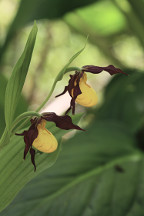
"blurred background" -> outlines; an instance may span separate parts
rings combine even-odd
[[[121,68],[133,68],[141,70],[144,68],[144,56],[143,47],[144,43],[143,34],[144,33],[143,24],[140,19],[140,15],[133,7],[132,1],[127,1],[123,0],[120,2],[115,0],[111,1],[93,1],[93,4],[88,4],[91,2],[82,1],[78,4],[85,7],[81,7],[74,2],[69,7],[65,2],[61,2],[61,7],[55,8],[59,5],[57,0],[53,5],[50,1],[43,1],[41,4],[39,0],[34,3],[35,7],[27,1],[5,0],[0,0],[0,24],[1,62],[1,73],[7,78],[10,76],[12,69],[20,55],[22,51],[29,32],[34,19],[36,18],[39,30],[34,53],[27,79],[23,92],[25,98],[31,109],[35,109],[44,99],[50,90],[55,77],[60,70],[72,55],[84,46],[87,35],[89,37],[85,51],[76,59],[73,65],[80,67],[87,64],[91,64],[101,66],[105,66],[112,64]],[[90,75],[88,73],[88,79],[99,95],[99,103],[101,100],[103,88],[111,78],[107,73],[104,72],[98,76]],[[55,95],[62,91],[68,80],[68,76],[65,76],[62,82],[57,86]],[[42,12],[45,8],[47,11]],[[72,10],[74,6],[75,10]]]
[[[72,55],[83,47],[88,35],[88,41],[85,49],[79,57],[71,65],[80,67],[84,65],[89,65],[106,66],[112,64],[128,73],[128,77],[117,75],[113,78],[106,72],[96,75],[88,74],[88,82],[96,91],[98,95],[99,101],[97,106],[91,109],[85,109],[78,105],[77,112],[88,111],[81,123],[82,126],[87,126],[90,132],[89,137],[89,144],[100,143],[92,150],[90,158],[84,157],[90,149],[83,148],[83,155],[80,147],[76,141],[78,139],[80,143],[84,142],[80,139],[86,140],[86,134],[81,139],[79,135],[70,140],[71,146],[67,140],[58,164],[45,173],[27,186],[11,205],[7,211],[0,215],[32,215],[39,211],[46,201],[45,198],[43,204],[36,211],[34,205],[36,205],[40,196],[48,197],[53,191],[49,191],[45,192],[44,187],[39,183],[43,179],[43,185],[49,185],[53,188],[53,184],[49,179],[57,178],[57,184],[63,180],[59,177],[65,176],[66,180],[62,183],[71,182],[76,175],[76,172],[81,173],[86,172],[91,166],[96,167],[100,165],[105,164],[117,157],[136,150],[143,151],[144,135],[143,136],[144,120],[144,10],[144,1],[126,0],[82,0],[78,1],[54,0],[30,0],[0,0],[0,84],[1,88],[0,95],[0,115],[1,123],[0,127],[1,135],[5,125],[4,120],[4,94],[7,81],[10,76],[14,66],[22,52],[33,22],[36,20],[38,27],[38,33],[33,55],[25,85],[23,91],[23,95],[17,110],[17,114],[29,109],[35,110],[43,101],[50,91],[53,82],[56,76]],[[116,201],[114,215],[108,207],[111,203],[101,201],[104,197],[97,198],[100,208],[96,207],[94,215],[104,215],[125,216],[128,207],[134,198],[135,194],[132,188],[136,187],[136,179],[128,189],[130,178],[136,178],[139,166],[136,161],[128,164],[124,164],[124,170],[128,168],[128,172],[124,172],[123,177],[119,177],[119,173],[113,178],[114,170],[106,171],[103,176],[96,178],[109,179],[112,188],[114,178],[117,178],[119,196],[115,197]],[[63,104],[65,97],[55,100],[53,97],[63,91],[64,87],[68,83],[69,75],[65,75],[63,79],[58,85],[48,105],[46,106],[45,111],[55,111],[59,114],[66,110],[69,105],[69,97],[67,103]],[[49,207],[45,207],[41,215],[48,215],[52,216],[59,215],[86,215],[84,216],[92,215],[88,209],[88,199],[85,203],[86,212],[82,214],[79,210],[72,214],[65,210],[65,212],[56,212]],[[143,216],[144,195],[140,194],[138,208],[133,201],[132,205],[132,210],[127,216]],[[99,180],[95,180],[97,185],[97,190],[104,195],[104,191],[109,194],[108,187],[104,181],[99,186]],[[29,214],[22,208],[22,203],[29,199],[34,201],[30,204],[26,204],[29,209],[33,208]],[[73,158],[66,170],[62,169],[62,173],[59,172],[60,164],[65,166],[63,160],[67,161],[71,157]],[[80,154],[83,159],[78,167],[74,161],[80,160]],[[35,191],[33,196],[28,197],[28,191]],[[68,157],[70,148],[74,154]],[[120,203],[125,195],[127,201]],[[94,181],[88,182],[85,183],[92,186]],[[125,181],[126,186],[122,194],[122,189]],[[60,207],[60,200],[58,200],[56,206]],[[140,186],[144,187],[142,177]],[[94,122],[88,127],[89,122]],[[113,137],[113,131],[115,131],[115,137]],[[75,209],[79,209],[75,203]],[[94,135],[96,132],[98,140]],[[105,199],[110,200],[107,195]],[[116,141],[120,145],[115,145]],[[82,204],[80,204],[81,208],[84,208]],[[82,192],[78,190],[79,195]]]

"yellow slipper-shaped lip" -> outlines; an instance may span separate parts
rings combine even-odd
[[[50,131],[49,131],[45,128],[46,122],[45,120],[42,120],[40,124],[39,123],[37,127],[38,131],[38,135],[36,139],[34,140],[32,145],[37,149],[42,152],[46,153],[50,153],[55,151],[57,149],[58,143],[56,139]]]
[[[96,105],[98,100],[97,95],[94,89],[86,83],[87,79],[87,75],[84,73],[81,79],[80,78],[79,86],[82,93],[83,94],[78,95],[76,99],[76,102],[81,105],[87,107],[91,107],[95,105]]]

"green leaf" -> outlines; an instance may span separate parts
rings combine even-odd
[[[32,216],[47,215],[62,216],[66,215],[73,216],[78,216],[82,215],[86,216],[91,215],[106,216],[110,215],[119,216],[134,216],[129,212],[133,212],[136,206],[138,208],[137,213],[133,215],[142,216],[139,212],[144,212],[143,208],[144,202],[143,187],[144,189],[144,174],[143,170],[144,164],[143,156],[137,149],[134,136],[125,125],[118,122],[99,121],[95,121],[85,133],[77,134],[75,137],[63,144],[62,152],[55,165],[29,183],[20,193],[9,207],[0,214],[0,216],[9,216],[13,215],[18,216]],[[121,172],[117,171],[119,165]]]
[[[24,145],[25,147],[24,141],[22,137],[14,136],[11,138],[10,143],[3,148],[0,152],[0,174],[1,172],[0,181],[0,211],[2,211],[14,198],[17,194],[24,186],[27,183],[33,178],[46,169],[52,166],[55,162],[58,156],[61,149],[60,141],[62,136],[67,132],[66,130],[62,130],[58,128],[54,125],[54,123],[49,124],[48,130],[52,132],[57,139],[59,144],[58,149],[54,152],[49,154],[39,153],[37,152],[35,160],[36,162],[37,170],[38,171],[34,172],[33,167],[31,163],[29,153],[27,156],[25,162],[23,159]],[[72,122],[77,123],[81,117],[81,115],[78,115],[73,117]]]
[[[1,74],[0,75],[0,85],[1,89],[0,94],[0,136],[1,136],[4,130],[5,126],[4,110],[4,104],[5,96],[4,98],[6,86],[7,85],[7,81],[5,77]]]
[[[143,123],[144,125],[144,84],[143,86],[144,80],[144,74],[138,71],[134,70],[135,71],[125,71],[130,75],[128,76],[118,75],[113,78],[106,88],[105,91],[104,103],[98,111],[97,114],[98,119],[103,119],[116,120],[124,122],[131,131],[135,132],[140,128]]]
[[[1,136],[4,130],[5,126],[4,110],[5,96],[5,91],[7,84],[7,80],[3,74],[0,74],[0,85],[1,89],[0,96],[0,136]],[[25,109],[26,111],[28,106],[26,101],[24,98],[24,97],[21,96],[20,99],[20,101],[16,109],[16,115],[18,115],[25,111]]]
[[[29,36],[24,50],[20,58],[16,64],[14,68],[11,76],[8,82],[5,95],[5,118],[7,129],[9,130],[11,126],[15,112],[17,106],[21,93],[25,80],[28,70],[31,59],[34,46],[37,32],[37,28],[36,23],[35,23],[31,31]]]

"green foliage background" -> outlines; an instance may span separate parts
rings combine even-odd
[[[35,1],[21,0],[20,2],[7,0],[6,9],[0,2],[0,7],[6,10],[8,6],[13,4],[14,10],[7,22],[0,22],[2,32],[1,36],[0,57],[0,134],[2,135],[5,127],[4,108],[6,86],[11,74],[12,69],[20,56],[34,20],[37,20],[38,32],[35,48],[23,92],[17,107],[13,108],[16,103],[11,96],[8,100],[6,122],[11,123],[12,119],[21,113],[31,109],[36,109],[46,97],[50,91],[53,82],[60,69],[69,61],[70,57],[84,46],[87,35],[89,35],[88,43],[84,51],[71,65],[80,67],[84,65],[91,64],[102,66],[113,64],[127,72],[130,76],[117,75],[110,80],[109,75],[104,72],[99,75],[88,75],[89,81],[98,93],[99,103],[95,108],[87,109],[77,106],[77,110],[86,113],[81,121],[81,125],[86,128],[86,132],[81,132],[63,142],[55,153],[49,155],[37,153],[36,159],[38,166],[38,170],[35,174],[29,162],[29,156],[24,163],[22,157],[24,145],[22,138],[13,136],[9,144],[0,151],[0,216],[20,216],[27,215],[58,216],[62,215],[77,216],[144,216],[144,158],[143,154],[144,148],[144,39],[144,13],[144,1],[126,0],[79,1],[51,0]],[[56,136],[59,141],[66,131],[56,130],[53,124],[46,125]],[[55,91],[55,95],[61,91],[67,83],[69,77],[65,75],[63,80],[59,82]],[[32,39],[31,51],[26,57],[26,70],[22,67],[25,75],[31,56],[34,44]],[[77,123],[82,115],[76,115],[73,120]],[[19,71],[18,73],[17,79],[22,78]],[[25,76],[20,86],[20,92],[23,84]],[[8,116],[12,113],[11,120]],[[15,115],[12,109],[16,109]]]

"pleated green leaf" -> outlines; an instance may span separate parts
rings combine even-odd
[[[14,68],[11,76],[9,80],[6,88],[5,99],[5,118],[7,129],[9,130],[11,126],[15,112],[21,93],[25,80],[28,70],[32,55],[33,50],[35,43],[36,36],[37,32],[37,28],[36,23],[35,23],[31,31],[29,36],[24,50],[21,56],[16,64]]]
[[[6,86],[7,85],[7,81],[5,77],[1,74],[0,75],[0,85],[1,89],[0,96],[0,136],[1,136],[4,130],[5,126],[4,110],[4,104],[5,96],[4,98]]]
[[[4,111],[5,95],[5,91],[7,83],[8,82],[6,78],[3,74],[0,74],[0,85],[1,89],[0,96],[0,136],[1,136],[4,130],[5,126],[5,120]],[[24,97],[22,96],[21,96],[17,107],[16,110],[16,116],[20,114],[26,110],[27,110],[28,105]]]
[[[141,72],[135,70],[133,71],[127,70],[129,71],[124,71],[129,74],[129,76],[125,76],[119,75],[115,76],[113,80],[109,83],[105,90],[105,98],[104,103],[98,111],[97,115],[98,119],[102,119],[117,120],[125,123],[132,131],[136,133],[136,132],[141,126],[144,122],[144,84],[143,86],[144,80],[144,74]]]
[[[54,166],[36,178],[25,187],[11,204],[0,215],[1,216],[8,216],[12,215],[19,216],[36,216],[40,215],[45,216],[91,216],[95,215],[106,216],[112,215],[117,216],[144,216],[144,170],[144,159],[143,148],[144,139],[142,127],[144,94],[143,93],[143,73],[133,72],[128,77],[120,76],[116,76],[110,83],[106,89],[105,96],[105,103],[100,107],[95,116],[95,111],[93,114],[93,122],[85,133],[77,134],[74,138],[64,143],[60,156]]]
[[[46,171],[31,182],[24,188],[9,207],[0,214],[0,216],[9,216],[13,215],[18,216],[53,216],[90,216],[94,215],[107,216],[111,215],[118,216],[132,216],[133,211],[138,208],[136,216],[142,216],[141,212],[144,212],[143,206],[144,204],[144,197],[142,190],[144,187],[144,170],[143,172],[144,162],[143,155],[138,151],[136,144],[136,140],[129,130],[125,125],[119,122],[95,121],[85,133],[77,134],[75,137],[63,144],[62,152],[56,163],[53,167]]]
[[[43,171],[48,168],[52,166],[55,162],[61,149],[61,144],[60,146],[61,137],[68,131],[57,128],[54,123],[49,123],[48,126],[48,130],[52,132],[57,139],[59,144],[58,148],[55,152],[48,154],[36,152],[36,157],[35,159],[37,168],[36,172],[35,172],[30,160],[30,155],[28,154],[25,161],[23,159],[23,154],[25,145],[24,142],[23,137],[19,137],[14,135],[11,139],[9,144],[3,148],[0,152],[0,162],[1,160],[0,167],[0,211],[2,211],[14,198],[17,194],[24,186],[24,185]],[[82,115],[77,115],[72,118],[74,123],[77,124]]]

